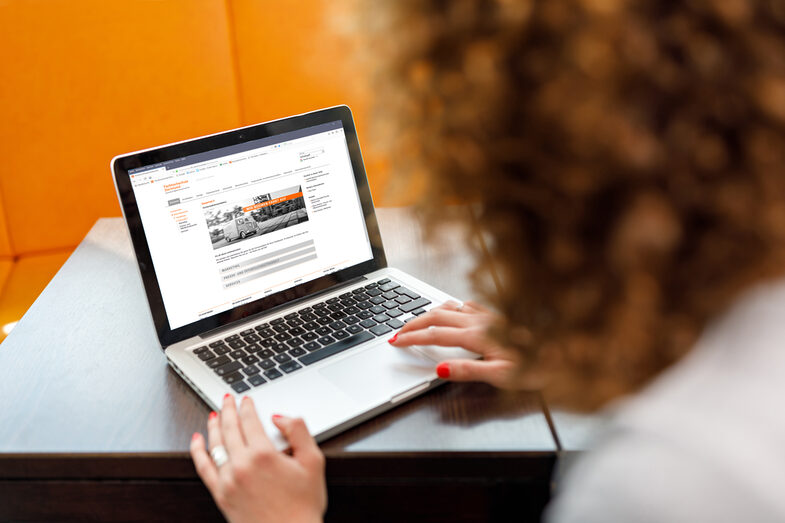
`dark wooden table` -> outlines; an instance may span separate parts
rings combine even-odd
[[[204,430],[209,408],[169,369],[156,338],[125,227],[120,218],[100,219],[0,348],[0,520],[215,520],[221,517],[196,475],[187,453],[191,433]],[[558,449],[541,397],[536,393],[503,393],[479,384],[449,384],[323,443],[330,500],[327,521],[479,521],[536,520],[549,497],[551,476]],[[379,209],[378,214],[390,263],[463,298],[472,296],[464,275],[471,262],[461,238],[445,234],[440,245],[424,246],[417,223],[406,209]]]

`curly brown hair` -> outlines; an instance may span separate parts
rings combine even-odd
[[[370,49],[379,68],[377,130],[390,146],[400,183],[392,191],[424,184],[422,211],[430,225],[444,222],[443,205],[469,201],[475,209],[473,227],[487,238],[488,247],[474,275],[478,287],[505,317],[497,333],[502,342],[520,351],[528,374],[544,378],[549,399],[572,407],[591,408],[636,389],[687,352],[707,323],[752,284],[785,272],[785,0],[393,0],[386,3],[373,2],[364,31],[372,33]]]

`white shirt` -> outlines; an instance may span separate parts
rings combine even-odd
[[[753,522],[785,521],[785,280],[751,291],[708,329],[695,347],[684,359],[635,397],[614,408],[610,423],[589,451],[567,472],[556,496],[548,510],[546,520],[554,522],[704,522],[746,521]]]

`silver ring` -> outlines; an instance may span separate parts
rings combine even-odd
[[[229,461],[229,457],[227,452],[224,446],[218,445],[213,448],[210,452],[210,454],[215,464],[219,468],[224,465]]]
[[[462,303],[456,307],[456,311],[458,312],[462,312],[463,310],[464,304]]]

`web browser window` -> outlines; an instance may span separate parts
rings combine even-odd
[[[305,282],[371,259],[372,253],[342,125],[336,121],[279,135],[130,170],[129,174],[170,325],[174,329]]]

